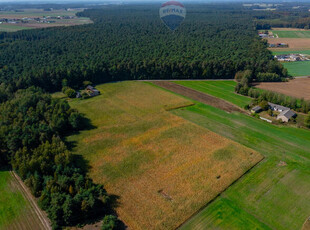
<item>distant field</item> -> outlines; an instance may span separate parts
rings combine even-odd
[[[291,80],[288,82],[270,82],[260,83],[254,87],[258,88],[268,90],[280,93],[298,98],[303,98],[307,100],[310,100],[310,78],[296,78],[298,79]]]
[[[0,171],[0,229],[7,230],[18,230],[22,229],[27,230],[31,230],[36,229],[41,230],[45,229],[42,224],[40,220],[34,211],[29,202],[24,196],[21,191],[22,190],[19,184],[10,173],[9,171]]]
[[[86,115],[96,128],[81,133],[67,138],[75,144],[74,150],[75,154],[82,154],[91,166],[90,176],[98,183],[103,183],[109,193],[120,196],[120,206],[116,209],[121,219],[132,229],[174,229],[225,189],[245,172],[262,159],[262,156],[254,151],[172,114],[174,108],[194,105],[191,101],[146,83],[140,82],[122,82],[101,85],[97,88],[102,92],[101,96],[85,100],[74,99],[70,101],[70,105]]]
[[[279,51],[275,51],[271,52],[273,53],[273,55],[290,54],[306,54],[310,55],[310,50],[295,50],[287,51],[283,51],[277,50]]]
[[[310,131],[296,128],[276,126],[259,120],[240,113],[230,113],[202,104],[196,104],[195,106],[189,107],[182,110],[174,110],[173,113],[221,135],[226,137],[264,154],[267,158],[243,178],[239,180],[226,191],[215,201],[183,225],[181,230],[194,229],[259,229],[300,230],[310,212],[310,205],[309,201],[310,193]]]
[[[15,32],[20,30],[31,29],[29,28],[28,28],[21,26],[10,24],[0,24],[0,32]]]
[[[66,19],[50,19],[56,22],[54,23],[39,23],[31,21],[28,23],[19,23],[15,24],[9,23],[4,23],[0,24],[0,32],[15,32],[21,30],[29,29],[44,28],[62,26],[67,26],[88,24],[93,22],[88,18],[82,17],[80,18]],[[0,18],[17,19],[21,19],[27,17],[31,18],[38,17],[49,16],[53,17],[62,16],[73,16],[80,11],[76,10],[72,11],[61,10],[43,11],[43,9],[25,9],[24,12],[6,11],[0,11]]]
[[[304,62],[299,62],[281,63],[285,66],[284,67],[288,69],[289,74],[295,77],[302,76],[310,76],[310,61],[302,61]],[[290,51],[273,51],[274,56],[275,55],[288,54],[306,54],[310,55],[310,50],[294,50]]]
[[[278,35],[279,38],[310,38],[310,31],[272,31],[274,35]]]
[[[201,92],[206,93],[219,98],[223,99],[236,105],[242,108],[250,103],[252,99],[251,98],[242,96],[235,93],[234,90],[236,85],[236,81],[175,81],[173,82],[196,90],[197,90]]]
[[[0,18],[18,18],[20,19],[26,17],[34,17],[53,16],[73,16],[77,13],[81,11],[82,10],[77,10],[67,11],[63,9],[64,10],[59,10],[45,11],[42,9],[23,9],[23,12],[7,11],[0,11]]]
[[[310,38],[268,38],[268,42],[271,43],[286,43],[290,46],[287,48],[270,48],[270,50],[275,51],[288,51],[305,50],[309,50],[310,48]]]
[[[301,62],[296,62],[282,63],[285,68],[287,68],[290,75],[295,77],[302,76],[310,76],[310,61],[305,61]]]

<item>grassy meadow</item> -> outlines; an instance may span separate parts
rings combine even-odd
[[[0,229],[4,229],[11,223],[16,220],[25,209],[26,202],[21,192],[17,190],[16,191],[12,191],[12,187],[10,185],[11,180],[12,182],[12,177],[9,172],[10,171],[0,171],[0,225]]]
[[[272,31],[274,35],[278,35],[279,38],[310,38],[310,31],[280,31],[276,30],[278,31]]]
[[[0,32],[15,32],[21,30],[31,29],[32,28],[26,27],[25,27],[13,24],[0,24]]]
[[[252,99],[248,97],[245,97],[235,93],[234,88],[235,90],[236,82],[234,81],[175,81],[173,82],[193,89],[225,100],[242,108],[250,103]]]
[[[284,67],[288,69],[288,73],[292,76],[296,77],[305,76],[310,76],[310,61],[299,61],[301,62],[296,62],[282,63]]]
[[[171,113],[175,107],[182,111],[186,108],[193,107],[193,102],[189,100],[143,82],[120,82],[101,85],[97,87],[101,92],[100,96],[84,100],[74,99],[69,101],[70,105],[86,115],[91,121],[94,128],[69,137],[68,141],[72,143],[74,153],[82,156],[90,163],[90,175],[96,183],[103,183],[109,193],[120,196],[119,205],[117,211],[121,219],[132,229],[174,229],[214,198],[258,162],[262,160],[262,156],[255,151],[217,134]]]
[[[237,113],[229,114],[221,110],[202,104],[197,104],[194,106],[172,112],[174,114],[184,118],[221,135],[255,150],[265,155],[266,159],[252,170],[244,177],[233,185],[211,204],[183,225],[181,229],[246,229],[249,223],[254,227],[250,229],[300,229],[308,216],[310,212],[310,205],[309,201],[310,193],[310,131],[290,127],[276,126],[246,115]],[[231,215],[231,212],[237,212],[237,215]]]
[[[24,192],[20,185],[10,172],[5,170],[0,170],[0,230],[21,230],[19,229],[28,230],[32,230],[34,229],[43,230],[44,226],[42,225],[41,221],[33,209],[30,203],[26,198],[23,193]]]

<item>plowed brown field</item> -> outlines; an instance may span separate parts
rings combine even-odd
[[[254,86],[261,89],[263,89],[268,90],[280,93],[298,98],[303,98],[307,100],[310,100],[310,78],[298,78],[287,82],[283,82],[277,83],[279,82],[261,83]]]

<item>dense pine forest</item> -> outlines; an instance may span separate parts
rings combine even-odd
[[[105,215],[111,212],[111,197],[102,186],[94,184],[87,174],[87,169],[80,169],[82,159],[78,160],[70,152],[69,144],[65,142],[66,135],[87,128],[82,115],[71,109],[67,102],[51,98],[48,92],[61,91],[63,81],[70,87],[77,89],[81,87],[84,81],[99,83],[122,80],[143,79],[224,79],[233,78],[239,71],[251,71],[251,81],[280,81],[288,75],[282,65],[273,59],[272,55],[266,48],[266,44],[258,38],[254,22],[255,15],[250,11],[242,11],[239,6],[225,5],[199,5],[187,6],[187,17],[179,29],[174,32],[170,31],[161,21],[158,14],[159,5],[151,4],[144,6],[106,6],[99,9],[90,9],[80,13],[79,16],[90,17],[94,23],[90,25],[30,30],[11,33],[0,33],[0,165],[12,167],[26,183],[39,201],[40,206],[47,211],[55,229],[85,222],[96,214]],[[112,216],[105,216],[105,220],[109,223],[118,221]]]
[[[206,5],[187,6],[188,15],[178,31],[171,32],[161,21],[158,14],[159,5],[149,5],[147,6],[111,6],[100,9],[90,9],[78,14],[80,16],[89,17],[94,21],[92,25],[22,31],[14,33],[0,33],[0,82],[10,83],[13,88],[26,88],[33,85],[41,87],[49,91],[60,91],[62,79],[66,79],[70,87],[77,88],[86,80],[98,83],[120,80],[140,79],[214,79],[233,78],[236,72],[250,68],[254,73],[265,72],[277,73],[279,77],[287,76],[281,65],[272,60],[272,54],[266,49],[266,45],[258,39],[253,20],[255,15],[250,11],[241,11],[241,8],[231,9],[232,8]]]

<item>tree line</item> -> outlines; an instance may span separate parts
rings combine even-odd
[[[159,5],[151,4],[147,6],[111,6],[100,9],[89,9],[78,14],[79,16],[90,17],[95,24],[60,28],[53,28],[21,31],[13,33],[0,33],[0,83],[6,83],[5,88],[12,86],[14,90],[34,85],[50,91],[59,91],[61,87],[61,82],[66,79],[70,88],[80,88],[83,81],[88,80],[96,84],[110,81],[125,80],[156,79],[223,79],[232,78],[239,71],[250,69],[257,73],[264,73],[272,71],[274,65],[279,65],[279,69],[275,70],[280,77],[286,77],[283,67],[274,61],[271,52],[266,49],[267,44],[259,39],[253,24],[253,12],[241,11],[241,8],[231,9],[214,5],[202,5],[188,6],[188,15],[178,30],[172,32],[162,23],[158,15]]]
[[[48,216],[52,223],[53,229],[58,229],[64,226],[72,226],[89,220],[99,216],[107,215],[111,210],[111,199],[102,185],[94,184],[92,180],[86,175],[87,172],[81,164],[81,160],[77,160],[68,149],[68,144],[63,140],[65,136],[71,133],[82,129],[86,127],[87,123],[85,119],[78,111],[71,109],[67,102],[63,100],[55,99],[41,89],[36,87],[31,87],[24,90],[19,90],[9,96],[10,99],[0,105],[0,165],[10,165],[24,181],[31,191],[34,196],[38,198],[39,206],[48,213]]]

